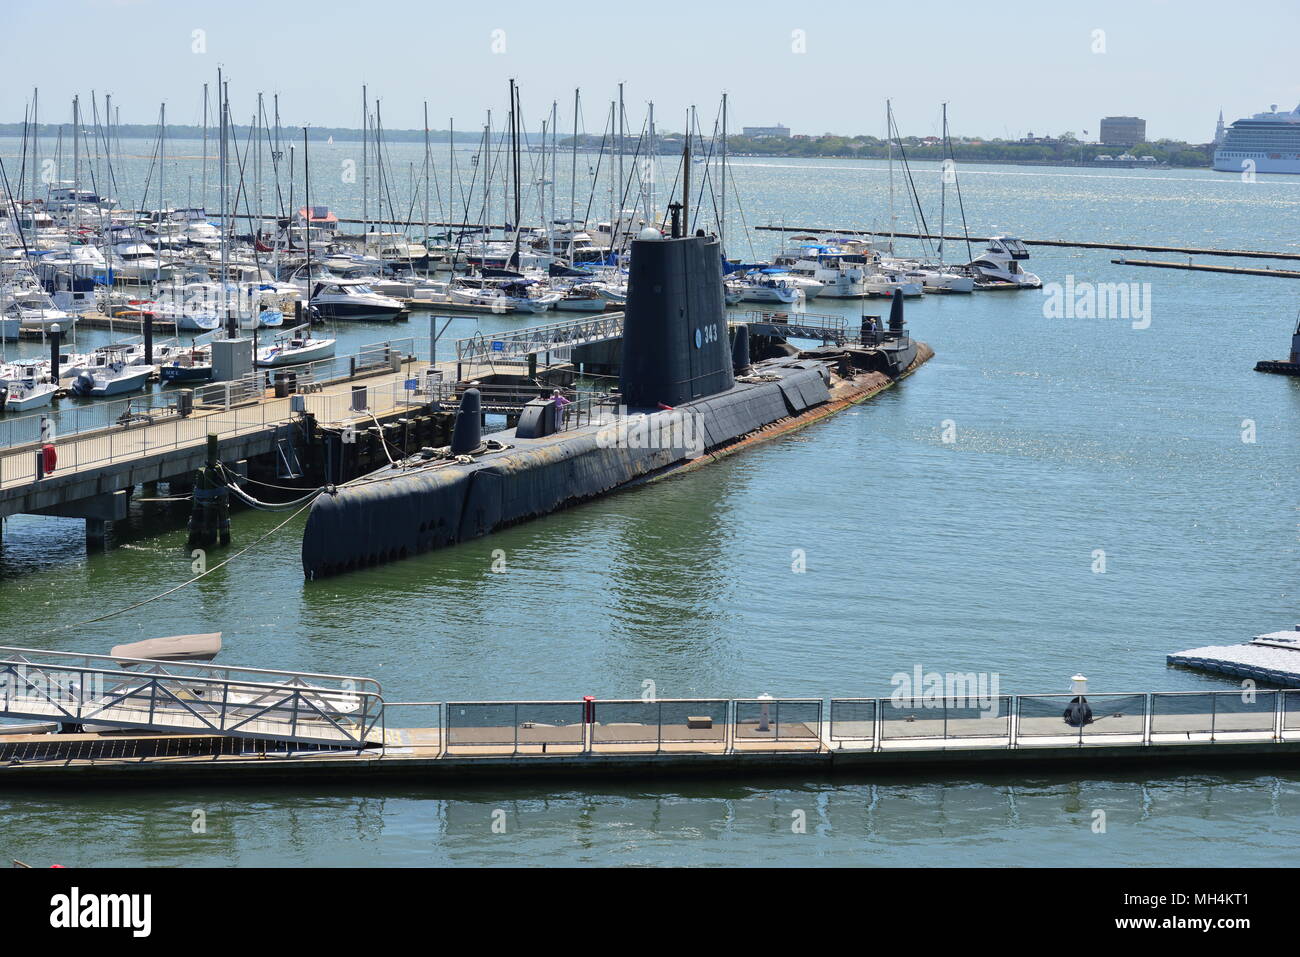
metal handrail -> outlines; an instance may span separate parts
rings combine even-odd
[[[55,718],[69,724],[86,722],[178,732],[194,732],[364,747],[371,746],[369,736],[382,721],[383,699],[379,694],[357,690],[203,677],[91,668],[68,664],[51,664],[25,661],[1,661],[0,714],[10,717]],[[54,689],[77,699],[69,706],[59,701]],[[232,689],[247,700],[231,700]],[[148,699],[148,710],[132,703]],[[267,721],[279,724],[268,730]]]
[[[379,680],[361,676],[306,672],[244,666],[224,665],[178,661],[161,661],[157,659],[143,659],[120,656],[23,648],[15,646],[0,646],[0,663],[9,660],[6,656],[16,654],[18,663],[44,665],[48,663],[32,659],[43,656],[89,661],[100,661],[115,665],[142,665],[152,669],[161,669],[150,672],[163,676],[182,678],[213,678],[203,672],[218,672],[281,676],[293,679],[325,680],[369,685],[373,686],[375,694],[383,691]],[[166,668],[194,669],[195,674],[173,673]],[[116,669],[102,669],[109,672]],[[350,689],[330,689],[346,691]],[[127,674],[142,672],[123,672]]]
[[[624,312],[600,313],[595,316],[531,326],[494,333],[481,333],[455,341],[456,361],[463,362],[520,357],[577,345],[613,339],[622,335]],[[501,349],[492,348],[499,342]]]

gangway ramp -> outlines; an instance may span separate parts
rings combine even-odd
[[[577,346],[611,341],[622,337],[624,312],[613,312],[587,317],[474,336],[456,341],[457,362],[464,363],[519,360],[545,353],[554,353]]]
[[[68,725],[101,726],[159,733],[193,733],[361,749],[384,744],[383,703],[379,682],[367,678],[56,652],[0,646],[0,717],[54,721]]]
[[[625,314],[621,311],[491,333],[481,333],[455,342],[457,363],[526,362],[528,357],[544,354],[563,355],[563,351],[578,346],[589,345],[621,339]],[[806,313],[762,312],[753,311],[746,314],[744,320],[730,319],[729,325],[734,326],[740,321],[746,322],[754,333],[843,343],[849,339],[844,316]]]

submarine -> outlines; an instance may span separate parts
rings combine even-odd
[[[537,398],[524,405],[515,428],[482,436],[482,395],[472,387],[462,392],[449,447],[425,450],[321,493],[311,505],[302,541],[302,566],[307,579],[318,579],[405,558],[479,537],[613,491],[692,469],[821,420],[865,400],[909,374],[935,354],[905,330],[902,297],[896,292],[887,322],[864,316],[857,338],[804,351],[791,345],[771,323],[753,331],[742,323],[729,331],[723,296],[720,243],[716,237],[683,234],[681,203],[672,203],[670,235],[648,226],[630,245],[629,281],[621,351],[620,387],[612,400],[618,411],[572,426],[551,398]]]

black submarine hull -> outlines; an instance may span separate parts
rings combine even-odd
[[[830,401],[829,374],[822,362],[790,359],[760,366],[771,381],[738,384],[729,391],[689,402],[672,410],[627,415],[612,424],[533,440],[500,435],[506,449],[481,456],[473,463],[409,470],[386,469],[317,497],[310,510],[302,546],[303,571],[310,580],[389,562],[479,537],[637,482],[709,454],[774,423],[800,414]]]
[[[717,240],[700,237],[637,240],[633,244],[627,314],[624,322],[621,391],[627,410],[597,424],[551,434],[536,425],[551,418],[525,415],[516,429],[494,435],[495,447],[482,447],[477,432],[479,393],[467,391],[466,437],[458,424],[451,449],[472,454],[398,464],[319,495],[311,506],[303,539],[302,562],[305,577],[315,579],[386,563],[475,538],[610,492],[691,467],[825,417],[884,388],[903,374],[897,364],[905,359],[908,370],[932,354],[904,338],[911,351],[860,350],[832,357],[783,355],[749,365],[747,349],[733,349],[728,337]]]

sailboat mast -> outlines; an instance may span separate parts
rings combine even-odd
[[[208,156],[208,108],[209,102],[208,85],[205,81],[203,85],[203,152],[202,175],[202,203],[206,211],[208,205],[207,186]]]
[[[363,83],[362,107],[363,105],[362,150],[363,218],[363,243],[368,231],[368,154],[367,150],[368,110],[368,96],[367,87]],[[310,219],[310,209],[308,209],[308,216]]]
[[[39,148],[39,89],[34,87],[33,100],[33,159],[32,198],[34,202],[38,197],[37,188],[38,177],[35,172],[41,167]]]
[[[944,242],[946,218],[946,188],[948,173],[946,166],[942,164],[943,168],[941,175],[941,209],[938,233],[938,261],[941,266],[944,260]],[[943,134],[945,144],[947,139],[946,101],[942,104],[943,114]]]
[[[569,225],[570,235],[576,227],[574,221],[576,214],[576,166],[577,160],[580,102],[580,90],[575,87],[574,106],[572,153],[571,168],[571,195]]]
[[[79,192],[79,148],[80,138],[78,134],[79,124],[79,97],[74,94],[73,103],[73,150],[74,154],[73,195],[73,212],[72,227],[74,232],[79,224],[80,214],[80,208],[77,200]]]
[[[725,260],[726,252],[725,239],[727,204],[727,145],[728,95],[725,91],[722,96],[722,127],[721,150],[721,206],[719,228],[719,248]]]
[[[555,254],[555,248],[553,231],[555,226],[558,153],[558,102],[553,99],[551,121],[551,168],[550,172],[551,188],[550,220],[547,229],[549,255],[553,258]]]
[[[889,169],[889,223],[890,233],[889,252],[892,256],[894,249],[895,220],[894,203],[894,178],[893,169],[892,108],[888,98],[886,102],[887,110],[887,126],[886,135],[888,147]]]
[[[617,218],[621,221],[622,211],[622,192],[625,182],[624,165],[625,143],[625,117],[624,94],[624,82],[619,82],[618,87],[618,190],[616,194],[618,198]]]
[[[425,263],[425,274],[427,279],[429,270],[429,262],[427,246],[429,234],[430,216],[430,180],[432,175],[428,117],[427,99],[423,104],[425,163],[424,204],[424,227],[422,241],[426,248]]]
[[[652,100],[648,104],[648,141],[647,158],[645,162],[646,177],[644,210],[647,220],[653,222],[655,218],[655,189],[656,161],[657,153],[654,120],[654,104]]]
[[[160,104],[159,127],[159,215],[165,217],[166,206],[164,197],[165,179],[165,101]],[[159,220],[158,232],[160,239],[158,254],[155,260],[157,264],[156,271],[156,281],[161,283],[161,267],[162,241],[167,238],[166,230],[169,226],[165,218]]]

